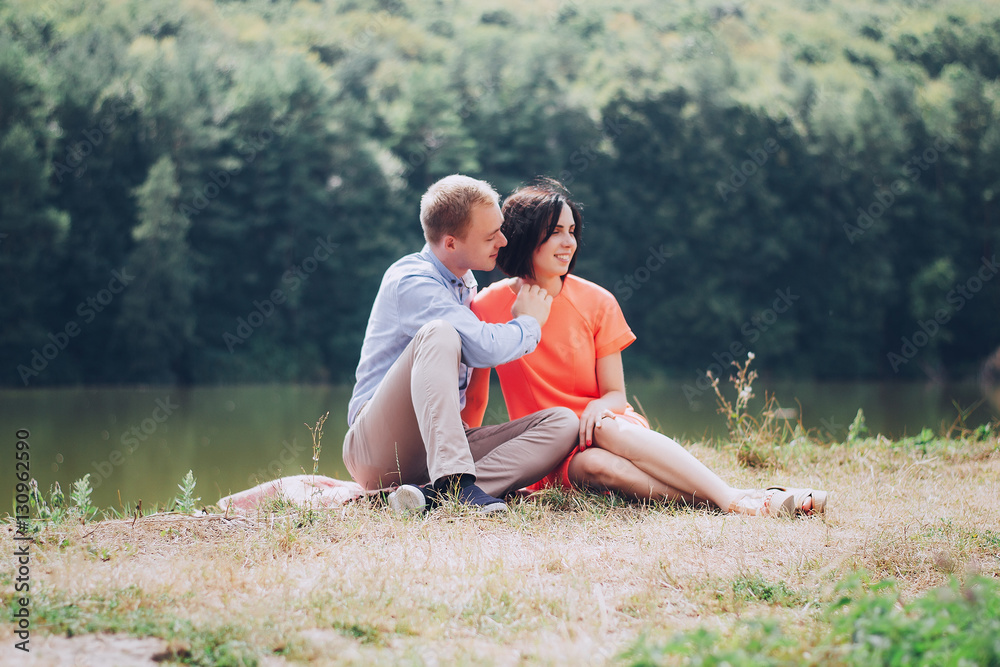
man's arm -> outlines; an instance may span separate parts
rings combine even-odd
[[[445,320],[454,327],[461,336],[463,359],[468,366],[478,368],[488,368],[509,362],[533,351],[541,338],[541,326],[534,315],[522,314],[507,323],[497,324],[485,323],[478,319],[467,306],[462,305],[450,294],[445,286],[426,276],[411,276],[400,282],[397,294],[401,325],[406,334],[412,336],[427,322],[437,319]]]

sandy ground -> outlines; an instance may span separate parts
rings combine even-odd
[[[676,632],[700,628],[727,631],[745,620],[772,616],[808,645],[840,581],[863,569],[874,579],[895,578],[905,601],[969,572],[1000,578],[1000,446],[996,442],[956,443],[926,452],[887,445],[818,447],[782,453],[777,470],[758,471],[735,467],[733,453],[695,445],[695,454],[740,486],[764,485],[768,479],[829,489],[831,497],[826,515],[782,521],[667,506],[609,506],[588,499],[563,501],[557,506],[530,500],[502,518],[481,518],[441,511],[425,517],[398,518],[366,501],[323,512],[306,522],[300,512],[232,518],[160,516],[51,528],[32,549],[32,590],[50,606],[73,605],[99,625],[141,610],[190,621],[192,628],[229,632],[254,646],[265,664],[608,664],[643,636],[660,641]],[[30,657],[15,650],[10,622],[0,628],[0,665],[146,665],[179,659],[197,642],[184,634],[168,639],[91,632],[70,638],[39,624],[32,628]],[[735,582],[755,579],[786,586],[795,598],[780,606],[734,595]],[[12,532],[4,530],[4,551],[12,551]],[[1,592],[9,603],[11,583]]]

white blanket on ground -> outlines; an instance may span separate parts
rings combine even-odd
[[[224,497],[216,503],[221,510],[233,509],[246,511],[253,510],[268,499],[279,497],[298,506],[328,507],[342,504],[366,494],[364,488],[352,481],[344,481],[317,475],[295,475],[268,481],[246,490]]]

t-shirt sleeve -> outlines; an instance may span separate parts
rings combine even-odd
[[[501,290],[491,285],[489,288],[479,293],[470,305],[471,310],[480,320],[490,323],[501,323],[512,320],[511,306]]]
[[[609,293],[602,290],[601,298],[597,307],[597,315],[595,323],[595,352],[597,359],[622,350],[629,346],[636,338],[626,321],[623,313],[616,299]]]

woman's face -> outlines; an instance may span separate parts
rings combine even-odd
[[[567,273],[570,263],[577,248],[577,242],[574,235],[575,224],[571,210],[568,205],[564,204],[553,234],[535,249],[532,259],[535,278],[539,280],[556,276],[562,276]]]

